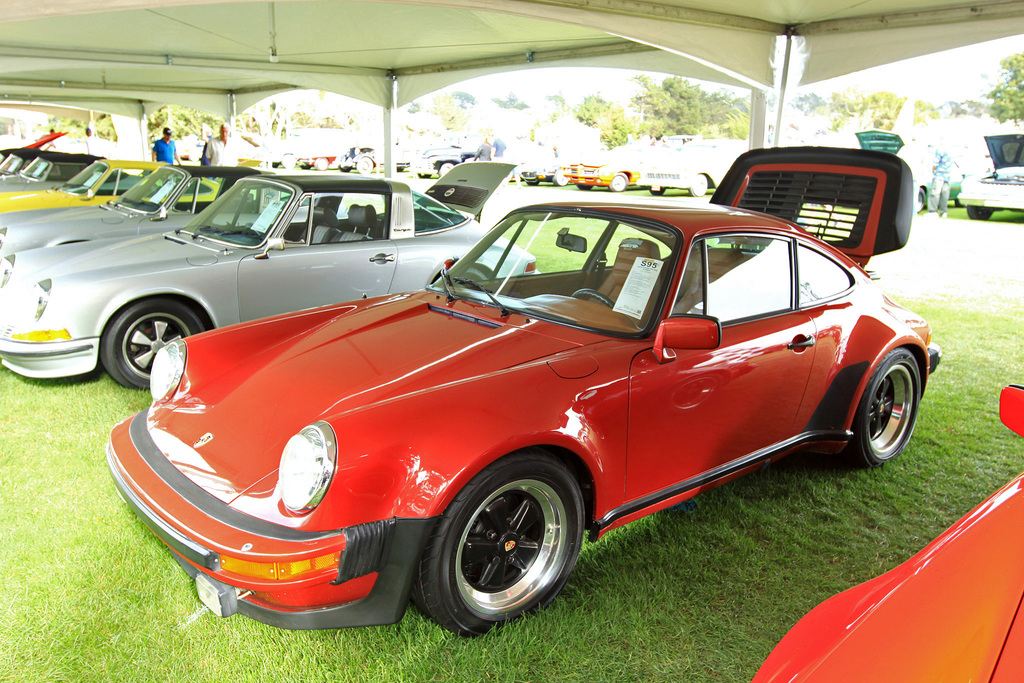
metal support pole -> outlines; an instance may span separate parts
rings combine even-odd
[[[772,137],[772,146],[776,147],[780,146],[782,121],[786,95],[793,43],[793,29],[787,28],[785,36],[786,41],[784,61],[780,82],[780,86],[777,101],[777,113],[775,127]]]
[[[395,177],[397,173],[397,161],[395,157],[395,146],[393,133],[395,105],[397,101],[398,83],[397,75],[390,71],[386,76],[389,96],[388,101],[385,105],[383,113],[384,163],[385,177]]]

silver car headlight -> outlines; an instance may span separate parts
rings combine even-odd
[[[150,390],[154,401],[158,401],[164,398],[177,387],[183,376],[186,358],[186,345],[183,339],[175,339],[157,351],[152,364],[150,374]]]
[[[33,295],[36,300],[35,320],[39,320],[46,308],[50,298],[50,294],[52,286],[52,282],[49,278],[36,283],[33,287]]]
[[[282,454],[279,470],[279,483],[282,501],[290,511],[299,513],[308,512],[321,502],[332,479],[335,470],[336,452],[336,441],[334,431],[326,422],[319,421],[304,428],[287,442]]]
[[[15,259],[15,255],[11,255],[0,259],[0,287],[5,286],[11,277],[14,267]]]

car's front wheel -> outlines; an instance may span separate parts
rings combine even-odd
[[[629,187],[629,177],[622,173],[618,173],[610,180],[609,187],[610,191],[615,192],[623,192]]]
[[[552,181],[554,185],[560,187],[564,187],[568,185],[568,180],[562,171],[557,171],[554,176]]]
[[[368,157],[361,157],[356,161],[355,168],[358,173],[362,175],[368,175],[372,174],[375,168],[375,164],[374,160]]]
[[[443,177],[445,175],[454,168],[455,164],[450,162],[446,162],[441,164],[438,170],[439,177]]]
[[[986,207],[967,205],[966,211],[969,218],[973,220],[987,220],[993,215],[993,209]]]
[[[916,421],[922,390],[919,366],[912,353],[903,347],[892,351],[884,358],[872,376],[862,397],[853,424],[853,438],[846,450],[858,464],[870,467],[877,467],[894,458],[904,450],[911,437]]]
[[[575,566],[582,541],[584,507],[579,487],[568,467],[539,449],[530,449],[507,456],[487,467],[459,492],[441,518],[427,545],[413,589],[413,598],[420,608],[444,627],[456,633],[469,636],[483,634],[495,626],[550,604],[561,590]]]
[[[204,326],[198,315],[190,308],[181,302],[165,298],[155,298],[137,302],[129,306],[116,316],[103,333],[100,346],[100,356],[103,367],[119,384],[131,388],[148,388],[152,361],[157,351],[168,342],[203,331]]]

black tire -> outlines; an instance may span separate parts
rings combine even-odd
[[[919,366],[913,354],[905,348],[898,348],[886,355],[873,374],[861,398],[853,424],[853,438],[845,450],[855,463],[867,467],[878,467],[898,456],[905,448],[911,437],[916,422],[922,389]]]
[[[537,186],[540,184],[540,180],[536,179],[532,179],[528,180],[524,179],[524,182],[528,185],[533,186]]]
[[[920,213],[927,208],[928,192],[927,188],[923,187],[919,187],[917,193],[915,204],[915,213]]]
[[[987,207],[968,205],[966,211],[969,218],[973,220],[988,220],[992,215],[994,210]]]
[[[657,189],[651,187],[647,189],[651,195],[657,196],[661,196],[665,194],[667,188],[661,187]]]
[[[154,353],[167,342],[203,331],[204,326],[199,316],[185,304],[171,299],[153,298],[137,302],[127,307],[108,324],[101,338],[100,356],[103,367],[118,383],[126,387],[143,389],[149,386],[149,371]]]
[[[576,184],[576,187],[581,190],[592,190],[594,186],[590,185]]]
[[[550,604],[565,585],[575,565],[582,541],[584,512],[582,497],[576,480],[565,465],[540,449],[527,449],[501,459],[480,472],[457,495],[439,521],[428,542],[413,587],[413,599],[422,610],[447,629],[461,635],[474,636]]]

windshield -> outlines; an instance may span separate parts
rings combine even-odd
[[[87,167],[63,184],[59,189],[67,193],[75,195],[85,195],[98,184],[101,179],[110,167],[105,163],[97,161]]]
[[[0,174],[16,174],[22,165],[24,160],[19,156],[15,154],[9,154],[0,165]]]
[[[188,176],[183,170],[170,167],[161,167],[125,192],[115,203],[131,209],[149,213],[155,212],[164,204],[177,188]]]
[[[21,175],[28,179],[38,180],[44,178],[53,164],[39,156],[21,171]]]
[[[260,245],[273,230],[295,196],[295,191],[287,186],[265,181],[252,181],[242,180],[234,185],[186,225],[181,231],[194,236],[205,237],[236,246],[251,247]]]
[[[492,305],[496,303],[480,288],[487,288],[504,308],[524,315],[621,336],[640,334],[651,324],[669,282],[680,238],[669,228],[624,219],[621,215],[595,210],[576,212],[521,211],[509,215],[449,271],[449,283],[439,278],[429,287],[444,294],[447,283],[453,296]]]

